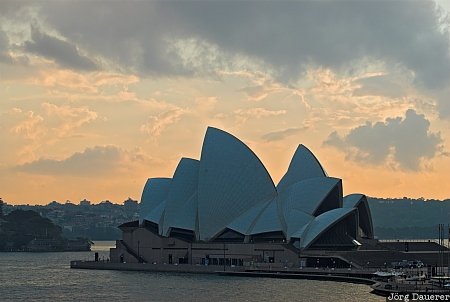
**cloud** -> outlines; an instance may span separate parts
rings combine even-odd
[[[375,1],[299,2],[285,2],[281,5],[274,2],[248,2],[244,3],[230,2],[214,2],[204,3],[186,1],[181,3],[177,2],[167,2],[160,5],[163,15],[171,13],[178,16],[176,20],[184,30],[184,34],[200,37],[230,52],[239,52],[262,60],[278,71],[281,77],[287,79],[291,78],[295,79],[312,63],[336,69],[344,67],[356,59],[371,57],[384,60],[388,63],[401,64],[414,71],[419,82],[430,88],[447,86],[450,78],[450,59],[448,46],[449,40],[448,33],[440,30],[439,15],[432,1],[413,2],[408,1],[380,2]]]
[[[450,118],[450,81],[448,87],[439,91],[435,91],[431,93],[431,97],[439,101],[438,103],[439,115],[442,118]]]
[[[390,118],[383,122],[379,122],[375,123],[367,122],[363,125],[352,129],[347,135],[342,136],[335,132],[331,133],[328,138],[323,144],[333,146],[346,152],[348,158],[356,161],[375,164],[392,163],[402,169],[407,170],[416,171],[420,170],[423,160],[431,159],[443,151],[443,141],[439,133],[433,133],[429,131],[430,123],[423,115],[417,113],[411,109],[406,111],[405,117]]]
[[[9,13],[15,13],[20,9],[21,5],[22,4],[16,1],[0,1],[0,16],[5,15],[6,15]]]
[[[3,31],[2,30],[0,26],[0,62],[9,62],[10,60],[10,58],[8,54],[7,55],[7,51],[9,47],[9,41],[7,36],[5,32]]]
[[[80,50],[96,56],[97,62],[102,62],[102,67],[117,71],[136,72],[145,76],[209,76],[214,72],[251,70],[264,73],[292,86],[311,69],[322,68],[351,76],[368,66],[364,63],[383,62],[386,74],[397,74],[400,70],[411,74],[414,85],[421,91],[438,99],[441,117],[450,117],[449,103],[450,59],[448,21],[433,1],[295,1],[279,2],[189,1],[138,1],[131,4],[124,2],[48,1],[23,3],[22,6],[31,5],[29,23],[37,24],[31,34],[32,41],[23,42],[28,50],[55,60],[62,65],[89,71],[98,68],[93,60],[83,55]],[[375,77],[361,82],[362,87],[356,94],[400,96],[404,91],[395,80]],[[270,92],[255,86],[243,91],[249,94],[250,99],[261,100]],[[15,18],[16,5],[9,5],[5,13],[11,20]]]
[[[58,38],[49,35],[40,31],[36,28],[32,26],[31,35],[32,41],[25,42],[25,49],[30,52],[35,53],[44,57],[55,61],[55,62],[63,67],[83,71],[93,71],[98,69],[97,65],[92,60],[85,56],[80,54],[79,50],[76,45]]]
[[[115,146],[94,146],[96,147],[84,149],[84,151],[75,153],[68,157],[62,160],[48,159],[43,158],[15,167],[14,170],[28,173],[54,175],[67,175],[82,176],[103,175],[114,170],[120,163],[123,155],[123,150]]]
[[[260,118],[275,116],[284,115],[288,112],[285,110],[268,110],[264,108],[256,107],[257,108],[242,109],[238,109],[234,111],[234,113],[238,122],[243,123],[250,119],[262,119]]]
[[[337,131],[333,131],[333,132],[329,134],[328,138],[324,141],[324,145],[332,146],[339,149],[346,150],[347,147],[346,143],[343,138],[339,135]]]
[[[64,137],[73,134],[72,132],[83,125],[95,120],[98,116],[96,112],[90,110],[86,107],[71,107],[66,105],[58,106],[54,104],[48,103],[43,103],[42,106],[46,113],[49,118],[56,124],[53,129],[56,131],[57,137]]]
[[[362,85],[354,91],[352,95],[359,96],[364,96],[368,95],[377,96],[382,96],[392,98],[398,98],[405,95],[406,92],[402,85],[398,83],[390,77],[386,75],[377,75],[375,76],[367,77],[356,81],[357,84]]]
[[[24,137],[31,140],[35,140],[43,135],[46,131],[42,126],[44,119],[42,116],[32,111],[27,111],[29,112],[24,113],[24,119],[12,128],[11,131]],[[22,110],[15,108],[9,113],[14,115],[17,114],[22,114]]]
[[[47,136],[47,139],[52,140],[69,136],[75,134],[72,132],[85,124],[89,123],[97,118],[97,113],[88,109],[87,107],[73,107],[66,105],[59,106],[51,103],[43,103],[41,106],[44,111],[43,114],[39,114],[33,111],[22,112],[21,109],[15,108],[8,114],[16,116],[21,119],[11,128],[11,132],[21,135],[25,138],[33,140],[40,140]],[[49,143],[47,141],[40,143]]]
[[[258,73],[255,73],[250,75],[246,75],[247,79],[251,79],[251,80],[255,85],[247,86],[238,90],[239,91],[244,93],[248,96],[248,100],[255,102],[268,101],[270,100],[269,96],[275,97],[280,101],[293,97],[301,102],[305,107],[309,108],[309,104],[305,101],[304,96],[304,91],[295,87],[291,85],[286,85],[282,83],[278,82],[271,78],[267,75],[263,75]]]
[[[266,99],[270,93],[274,92],[274,90],[268,88],[264,85],[258,85],[254,86],[251,86],[245,87],[239,90],[247,94],[249,98],[249,100],[254,101],[260,101]]]
[[[116,70],[123,70],[142,73],[148,75],[166,76],[171,75],[191,75],[192,71],[184,66],[182,57],[176,51],[175,43],[173,39],[179,37],[173,30],[178,26],[173,22],[169,21],[171,14],[164,16],[158,8],[159,4],[157,1],[128,3],[122,2],[107,3],[101,1],[89,4],[81,1],[61,3],[57,1],[51,1],[38,4],[41,19],[45,19],[45,24],[54,29],[72,43],[99,56]]]
[[[294,92],[287,88],[286,86],[274,81],[274,80],[262,75],[258,74],[253,74],[252,81],[256,83],[256,85],[249,86],[242,88],[239,90],[245,93],[248,97],[250,101],[260,102],[264,100],[271,94],[282,92]]]
[[[283,130],[271,132],[266,134],[262,136],[262,140],[263,139],[267,141],[275,141],[282,140],[289,136],[296,134],[303,131],[307,129],[309,127],[300,127],[296,128],[290,128]]]
[[[66,37],[125,65],[131,64],[138,69],[157,74],[186,73],[180,54],[166,51],[174,49],[171,41],[192,39],[202,41],[227,53],[244,54],[266,62],[286,78],[297,77],[310,62],[337,69],[356,59],[368,56],[401,63],[415,71],[419,80],[429,86],[445,85],[450,76],[450,63],[447,32],[442,32],[439,13],[432,1],[411,2],[406,0],[389,2],[384,1],[290,2],[255,2],[213,1],[209,2],[187,1],[164,1],[136,2],[132,5],[118,2],[111,3],[99,2],[94,3],[49,1],[41,4],[42,17]],[[194,54],[204,50],[191,49]]]
[[[148,122],[140,127],[140,130],[145,133],[154,138],[159,137],[164,130],[169,126],[179,121],[181,117],[185,112],[182,108],[177,108],[175,109],[169,110],[161,113],[155,116],[150,116]]]
[[[129,75],[117,73],[96,73],[94,78],[93,79],[94,82],[97,87],[113,85],[127,85],[134,84],[139,82],[139,78],[137,76],[133,75]]]
[[[32,110],[24,111],[19,108],[13,108],[6,112],[1,117],[1,121],[3,125],[0,126],[0,131],[3,128],[13,134],[7,137],[13,142],[18,144],[16,152],[21,161],[35,159],[35,154],[38,150],[42,151],[46,148],[68,138],[80,138],[85,134],[82,129],[84,125],[88,124],[97,119],[97,112],[90,110],[87,106],[74,107],[67,105],[57,105],[45,102]]]

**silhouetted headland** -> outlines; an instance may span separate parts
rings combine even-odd
[[[91,242],[87,239],[83,238],[72,239],[68,239],[63,236],[61,227],[53,223],[50,219],[41,217],[38,213],[30,210],[15,210],[8,214],[0,217],[0,251],[7,252],[15,252],[19,251],[34,252],[46,252],[77,251],[90,251]]]

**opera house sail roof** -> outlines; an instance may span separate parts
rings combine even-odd
[[[248,146],[232,135],[220,129],[208,127],[204,140],[200,160],[181,158],[172,178],[150,178],[145,185],[142,195],[140,209],[140,223],[148,222],[153,225],[159,236],[167,237],[183,235],[184,239],[199,242],[260,242],[266,240],[290,243],[299,249],[314,248],[328,248],[338,246],[352,246],[359,237],[373,238],[372,220],[366,197],[360,193],[343,197],[342,183],[341,179],[329,177],[314,154],[303,145],[299,145],[285,174],[276,186],[263,164]]]

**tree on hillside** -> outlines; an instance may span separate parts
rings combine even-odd
[[[52,223],[49,219],[41,217],[38,213],[30,210],[14,210],[14,211],[3,217],[3,222],[0,227],[0,250],[5,248],[6,244],[11,249],[20,249],[27,245],[32,240],[36,238],[47,238],[60,239],[62,236],[62,228]]]

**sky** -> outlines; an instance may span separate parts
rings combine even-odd
[[[343,179],[344,194],[361,193],[376,197],[404,197],[434,199],[450,199],[450,0],[343,1],[122,1],[102,0],[94,1],[6,1],[0,1],[0,198],[11,204],[46,204],[53,200],[77,202],[85,197],[95,203],[105,200],[120,202],[129,197],[139,200],[147,177],[171,177],[181,156],[199,159],[204,135],[208,126],[218,127],[238,137],[258,155],[276,183],[281,179],[297,146],[302,143],[315,154],[329,175]]]

